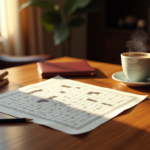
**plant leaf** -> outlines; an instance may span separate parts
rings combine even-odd
[[[85,21],[84,19],[80,18],[76,18],[72,19],[69,23],[69,25],[73,27],[74,25],[74,27],[78,27],[82,25]]]
[[[54,30],[54,41],[55,45],[58,45],[64,41],[69,37],[69,29],[67,24],[61,23],[59,23],[55,25]]]
[[[87,5],[87,6],[83,8],[79,8],[72,14],[76,15],[80,15],[86,13],[90,13],[99,11],[104,9],[102,5],[100,3],[93,1]]]
[[[50,32],[51,30],[52,32],[54,28],[54,24],[50,24],[46,23],[42,25],[44,26],[46,30]]]
[[[57,13],[51,12],[45,12],[47,13],[43,13],[41,17],[41,21],[43,25],[46,29],[48,31],[52,31],[54,27],[54,25],[61,22],[61,18]]]
[[[92,1],[90,0],[67,0],[67,2],[66,2],[64,7],[64,11],[66,15],[69,15],[76,11],[76,9],[85,7],[86,6]]]
[[[25,8],[30,6],[34,6],[42,8],[47,9],[51,11],[59,11],[55,9],[55,5],[56,6],[54,2],[50,0],[31,0],[29,1],[28,1],[24,3],[21,5],[20,5],[19,9],[20,11]]]

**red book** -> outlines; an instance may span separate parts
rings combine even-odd
[[[42,77],[47,78],[52,77],[58,75],[65,77],[72,76],[76,77],[77,76],[92,76],[96,75],[96,70],[89,65],[86,61],[81,61],[77,62],[39,62],[37,63],[38,67],[38,70]]]

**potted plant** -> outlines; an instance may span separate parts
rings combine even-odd
[[[30,0],[20,5],[19,9],[21,10],[25,8],[30,6],[39,7],[46,10],[42,13],[41,18],[41,22],[47,31],[52,32],[53,30],[54,34],[54,41],[55,45],[58,45],[62,43],[66,40],[68,40],[68,52],[67,54],[63,53],[66,55],[70,55],[69,53],[71,49],[71,28],[74,27],[78,27],[85,23],[85,21],[82,16],[83,14],[95,12],[101,10],[102,6],[98,3],[94,1],[90,0],[66,0],[66,1],[63,8],[59,8],[61,7],[57,4],[56,4],[51,0]],[[64,52],[66,51],[64,50],[63,50]]]

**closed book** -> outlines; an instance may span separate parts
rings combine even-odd
[[[87,61],[83,60],[85,61],[71,62],[39,62],[37,63],[39,72],[43,78],[47,78],[52,77],[58,75],[65,77],[74,76],[74,77],[79,76],[92,76],[96,75],[96,70],[90,66],[87,62]]]

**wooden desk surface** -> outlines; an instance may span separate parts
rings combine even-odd
[[[122,113],[118,116],[111,120],[103,124],[90,132],[84,134],[78,135],[69,135],[51,128],[36,124],[32,123],[8,124],[0,125],[0,150],[64,150],[122,150],[150,150],[150,94],[150,87],[137,88],[133,88],[123,85],[119,82],[115,81],[111,78],[111,75],[116,72],[122,70],[121,66],[117,65],[110,64],[91,61],[87,61],[91,66],[97,69],[97,77],[87,77],[69,78],[71,79],[99,86],[106,87],[118,90],[123,91],[144,95],[148,95],[147,99],[138,105]],[[40,77],[38,73],[36,64],[32,64],[28,65],[6,69],[10,72],[8,77],[11,84],[6,85],[2,88],[0,88],[0,92],[9,91],[13,90],[20,87],[21,85],[24,86],[35,83],[45,80]],[[66,57],[54,59],[48,61],[67,61],[77,61],[81,59],[78,59]],[[11,116],[4,114],[0,113],[0,117],[10,118]]]

